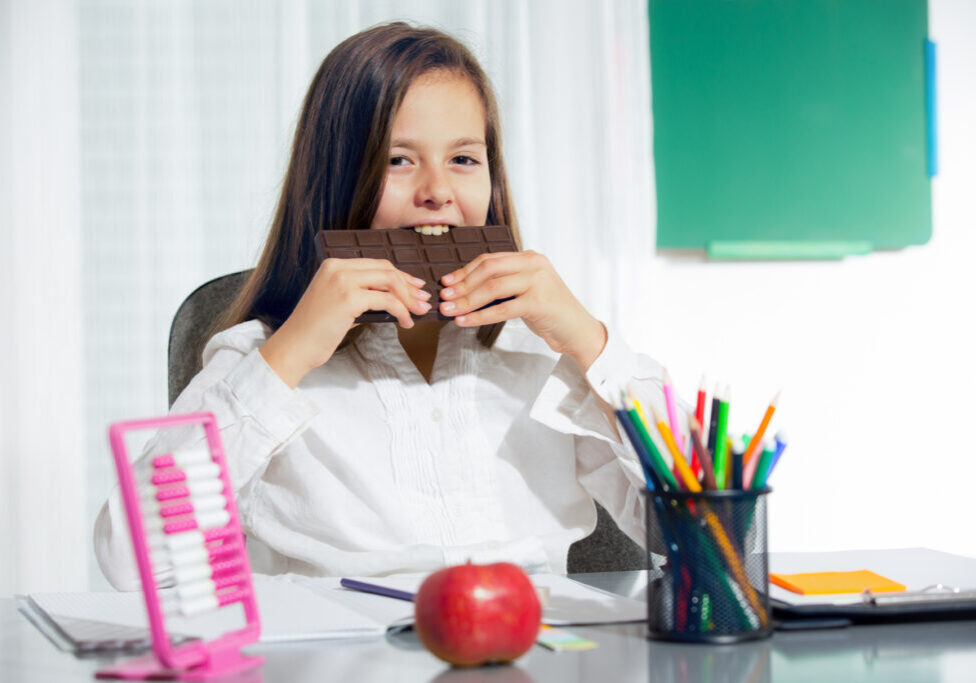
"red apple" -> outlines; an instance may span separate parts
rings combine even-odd
[[[541,607],[533,584],[522,569],[511,563],[476,565],[470,563],[435,571],[424,580],[415,596],[415,629],[421,642],[437,657],[457,666],[474,666],[490,662],[506,662],[514,660],[529,650],[537,638],[541,620]]]

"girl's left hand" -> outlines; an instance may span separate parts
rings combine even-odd
[[[584,373],[602,351],[607,339],[605,327],[589,313],[575,297],[556,272],[546,257],[533,251],[481,254],[463,267],[444,276],[441,282],[446,286],[441,292],[440,312],[446,316],[453,316],[456,324],[465,327],[479,326],[519,318],[555,352],[567,354],[575,360]],[[477,310],[498,299],[509,299],[482,310]]]

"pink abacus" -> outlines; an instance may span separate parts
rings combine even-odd
[[[113,423],[109,435],[146,604],[154,652],[95,672],[97,678],[206,680],[259,666],[264,658],[242,655],[240,647],[258,641],[260,623],[249,563],[216,420],[210,412]],[[206,441],[193,448],[131,462],[126,449],[125,436],[128,431],[184,427],[195,424],[202,425]],[[167,616],[191,617],[239,604],[244,608],[244,626],[215,638],[174,644],[166,627]],[[173,576],[173,588],[163,602],[156,577],[164,570]]]

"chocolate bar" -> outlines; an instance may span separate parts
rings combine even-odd
[[[440,235],[424,235],[412,229],[322,230],[317,234],[315,242],[319,263],[328,258],[369,258],[389,260],[395,267],[425,281],[424,290],[431,294],[429,302],[433,308],[423,316],[413,315],[414,320],[420,321],[452,319],[439,313],[440,292],[443,287],[440,281],[443,276],[465,265],[482,253],[518,251],[509,226],[484,226],[480,227],[455,227]],[[385,311],[368,311],[356,319],[356,323],[369,322],[396,322],[396,318]]]

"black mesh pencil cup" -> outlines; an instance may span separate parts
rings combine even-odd
[[[646,525],[649,550],[665,553],[665,565],[649,572],[648,597],[648,636],[654,639],[710,643],[731,643],[768,637],[773,631],[768,597],[767,498],[770,488],[753,490],[727,490],[696,493],[646,491]]]

